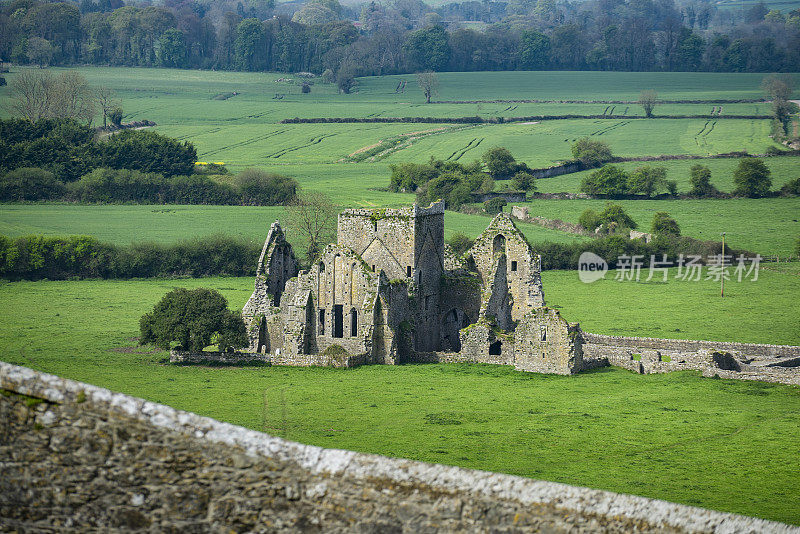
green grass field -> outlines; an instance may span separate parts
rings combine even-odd
[[[63,204],[0,204],[0,235],[15,236],[38,234],[59,236],[77,234],[92,235],[103,241],[124,245],[134,242],[171,243],[196,237],[222,234],[240,237],[259,244],[265,239],[271,223],[276,220],[286,223],[286,213],[283,207],[221,206],[100,205],[94,206]],[[484,230],[491,220],[488,215],[469,215],[447,211],[445,234],[448,238],[453,232],[461,232],[475,238]],[[587,238],[528,224],[519,224],[529,242],[570,242]],[[298,244],[298,237],[288,229],[288,239]],[[406,204],[413,202],[413,195],[404,195],[410,198]]]
[[[249,277],[128,281],[0,282],[0,359],[106,387],[303,442],[491,470],[636,494],[800,524],[798,507],[800,396],[797,387],[702,378],[695,373],[640,376],[616,369],[564,377],[519,373],[504,367],[473,365],[415,365],[348,370],[268,367],[223,368],[177,367],[163,364],[165,353],[135,346],[138,318],[173,287],[211,287],[226,295],[232,308],[240,309],[253,289]],[[496,144],[509,147],[517,158],[536,168],[569,158],[571,141],[585,135],[609,142],[616,155],[701,154],[746,150],[759,154],[772,144],[767,120],[715,119],[627,119],[642,112],[636,104],[486,103],[425,104],[413,76],[363,78],[352,96],[316,81],[310,95],[301,95],[297,81],[277,82],[285,74],[182,71],[165,69],[81,68],[90,83],[116,88],[128,120],[153,119],[159,132],[194,142],[202,161],[224,161],[233,172],[252,166],[295,176],[305,190],[325,191],[340,206],[383,207],[411,204],[414,195],[388,193],[389,163],[437,158],[470,161]],[[615,282],[611,271],[603,281],[583,285],[574,272],[543,272],[546,301],[588,331],[607,334],[800,344],[800,268],[797,263],[767,265],[756,282],[729,282],[722,300],[715,282]],[[54,204],[0,205],[0,234],[89,234],[115,244],[148,241],[167,243],[221,232],[261,243],[272,221],[286,218],[282,207],[75,205]],[[761,99],[761,74],[565,72],[440,73],[440,100],[636,100],[641,89],[655,89],[664,99]],[[645,231],[656,211],[667,211],[679,221],[685,235],[713,240],[726,230],[730,244],[764,254],[789,254],[800,231],[800,199],[620,201]],[[508,117],[568,113],[625,115],[625,119],[572,120],[473,126],[417,124],[281,125],[280,120],[293,117],[496,116]],[[548,201],[527,202],[532,214],[575,222],[584,208],[603,208],[602,200]],[[378,162],[345,163],[352,152],[401,135],[417,138]],[[459,231],[475,237],[488,225],[489,217],[447,212],[446,235]],[[799,158],[771,158],[774,188],[797,176]],[[520,227],[531,243],[587,239],[526,224]],[[704,160],[712,169],[712,182],[723,191],[731,190],[733,160]],[[540,180],[541,192],[577,191],[580,174]],[[656,114],[710,114],[715,103],[659,105]],[[661,162],[685,192],[692,161]],[[766,103],[725,104],[721,115],[769,113]],[[400,78],[409,81],[404,95],[393,92]],[[238,96],[214,101],[215,95],[236,91]],[[0,104],[6,102],[8,87],[2,87]]]
[[[800,198],[774,198],[770,199],[687,200],[614,200],[638,223],[641,231],[649,231],[655,212],[668,212],[680,225],[682,234],[704,240],[720,240],[722,231],[727,233],[726,241],[733,247],[738,247],[765,255],[793,255],[796,241],[800,234]],[[577,223],[580,215],[587,207],[601,212],[608,201],[601,200],[533,200],[521,205],[528,205],[530,214]]]
[[[166,353],[135,345],[138,318],[172,287],[213,287],[227,296],[232,307],[241,307],[253,288],[250,278],[216,278],[199,280],[21,282],[0,284],[0,297],[9,311],[0,318],[1,359],[84,381],[306,443],[491,470],[635,494],[800,524],[800,514],[795,504],[799,474],[796,430],[800,422],[800,392],[795,388],[762,383],[703,379],[695,373],[644,376],[612,369],[566,377],[519,373],[505,367],[481,365],[422,365],[364,367],[352,370],[274,367],[215,368],[170,366],[162,363]],[[544,273],[546,297],[568,318],[602,333],[641,333],[636,325],[687,325],[686,337],[715,330],[728,339],[775,340],[764,331],[763,324],[792,324],[783,340],[798,342],[796,294],[800,284],[796,263],[789,274],[766,272],[740,297],[732,287],[730,301],[714,305],[713,287],[701,283],[637,284],[606,282],[581,288],[574,273]],[[724,314],[740,304],[760,318],[744,323],[729,321]]]

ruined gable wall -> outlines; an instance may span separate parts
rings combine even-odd
[[[495,248],[503,249],[507,258],[507,279],[514,304],[512,315],[513,320],[518,321],[531,309],[545,304],[540,275],[541,268],[539,255],[535,254],[507,214],[501,212],[493,219],[488,227],[477,239],[467,254],[472,256],[476,267],[485,283],[494,277]]]
[[[290,532],[307,531],[338,532],[486,532],[490,531],[605,532],[798,532],[796,527],[650,499],[506,475],[304,445],[89,385],[0,362],[0,470],[0,531],[38,532],[91,531],[113,532]]]
[[[284,232],[276,220],[271,226],[266,239],[258,262],[254,284],[254,291],[242,310],[242,314],[247,328],[251,351],[257,351],[270,334],[262,332],[265,316],[268,321],[275,322],[270,317],[277,312],[276,306],[280,303],[287,281],[296,276],[299,271],[299,264],[295,256],[291,245],[286,241]]]
[[[522,371],[561,374],[572,374],[580,371],[583,367],[582,337],[578,326],[569,324],[562,318],[557,310],[543,307],[528,312],[520,322],[515,332],[514,356],[516,369]]]

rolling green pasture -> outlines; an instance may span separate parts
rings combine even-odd
[[[282,207],[226,206],[213,206],[101,205],[93,206],[62,204],[0,204],[0,234],[14,237],[29,234],[62,235],[81,234],[94,236],[102,241],[125,245],[135,242],[173,243],[177,241],[218,234],[240,237],[256,243],[262,243],[273,220],[285,221],[286,213]],[[490,217],[486,216],[447,212],[445,234],[448,238],[453,232],[462,232],[474,238],[482,232],[490,222]],[[587,238],[528,224],[520,224],[520,228],[530,242],[570,242]],[[297,245],[299,239],[287,228],[289,240]],[[403,195],[410,197],[406,204],[413,202],[412,195]]]
[[[637,223],[642,231],[649,231],[654,214],[661,211],[668,212],[679,224],[683,234],[702,240],[719,240],[723,231],[727,234],[726,241],[733,247],[742,248],[765,255],[788,255],[793,253],[795,243],[800,233],[800,198],[771,198],[767,199],[641,200],[616,200]],[[530,214],[577,223],[580,215],[587,207],[601,212],[607,202],[603,200],[534,200],[523,204],[528,206]]]
[[[586,136],[609,143],[615,155],[627,157],[684,154],[707,155],[739,151],[761,154],[770,146],[778,146],[767,137],[771,129],[769,120],[748,119],[708,120],[700,119],[581,119],[569,120],[460,126],[413,124],[318,124],[262,125],[251,124],[209,127],[194,125],[163,126],[158,129],[167,135],[191,141],[198,147],[198,158],[202,161],[222,161],[235,171],[247,167],[281,168],[284,164],[309,164],[336,163],[358,152],[399,136],[410,141],[380,160],[392,163],[426,161],[431,157],[460,161],[478,160],[486,150],[495,146],[505,146],[519,159],[534,167],[549,166],[571,158],[571,146],[578,138]]]
[[[214,287],[226,295],[233,308],[242,306],[252,289],[252,278],[214,278],[199,280],[20,282],[0,284],[0,297],[10,312],[0,316],[0,356],[3,360],[95,384],[305,443],[477,468],[628,493],[800,524],[796,502],[800,447],[795,435],[800,421],[800,392],[795,388],[763,383],[704,379],[690,372],[662,375],[640,375],[613,368],[569,377],[519,373],[505,367],[482,365],[434,365],[376,366],[353,369],[266,367],[220,368],[170,366],[163,363],[166,353],[135,345],[138,318],[172,287]],[[741,296],[734,287],[725,303],[713,294],[713,284],[693,283],[643,284],[604,282],[581,288],[574,273],[543,273],[547,297],[567,317],[603,333],[642,333],[631,324],[687,325],[678,335],[705,337],[707,328],[728,339],[775,341],[762,326],[769,323],[784,333],[780,339],[797,343],[797,304],[786,295],[798,293],[798,275],[764,272]],[[724,314],[743,304],[760,321],[732,322]]]
[[[712,173],[711,181],[720,191],[731,192],[735,187],[733,179],[733,173],[740,160],[733,158],[711,158],[700,160],[683,160],[644,162],[627,162],[616,165],[630,172],[643,165],[662,167],[667,169],[667,179],[676,181],[679,193],[687,193],[691,189],[690,178],[690,170],[692,166],[698,164],[708,166]],[[761,158],[771,171],[772,189],[776,190],[786,183],[800,176],[800,157],[783,157]],[[566,192],[579,192],[581,180],[586,175],[595,171],[582,171],[582,172],[538,180],[536,183],[538,191],[547,193]],[[496,185],[501,185],[506,182],[499,181]]]

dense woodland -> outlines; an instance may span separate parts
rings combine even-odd
[[[275,5],[273,0],[233,1],[166,0],[161,6],[117,0],[82,0],[78,3],[17,0],[0,3],[0,59],[24,64],[53,65],[83,64],[325,73],[346,91],[353,76],[391,74],[424,71],[546,70],[695,71],[753,72],[800,71],[800,9],[787,13],[769,10],[761,3],[743,10],[719,10],[713,2],[691,0],[677,5],[673,0],[591,0],[579,2],[549,0],[473,1],[448,4],[435,9],[418,0],[396,0],[384,3],[371,2],[355,7],[343,7],[335,0],[312,0],[301,7],[293,3]]]

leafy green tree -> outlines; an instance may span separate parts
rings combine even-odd
[[[619,228],[625,228],[636,229],[638,225],[624,210],[620,205],[608,203],[605,207],[603,211],[599,214],[600,222],[609,226],[613,224]]]
[[[340,66],[337,72],[336,78],[337,86],[342,93],[346,94],[350,94],[351,91],[356,82],[355,78],[356,76],[356,65],[351,61],[344,61]]]
[[[124,130],[112,136],[105,142],[101,144],[102,161],[104,165],[116,169],[129,169],[162,174],[166,176],[185,175],[192,174],[197,157],[195,147],[189,142],[183,142],[163,136],[151,131],[142,131]]]
[[[483,208],[486,213],[494,215],[500,213],[507,204],[506,199],[500,197],[497,197],[487,200],[483,203]]]
[[[452,235],[448,241],[448,243],[453,251],[457,256],[461,256],[468,250],[472,247],[474,241],[464,234],[460,232],[457,232]]]
[[[784,134],[789,134],[791,125],[791,114],[797,111],[797,105],[790,101],[794,88],[794,79],[789,75],[772,75],[765,78],[762,82],[762,87],[767,97],[772,103],[774,119],[781,124]]]
[[[109,112],[109,119],[114,126],[120,127],[122,122],[123,116],[123,109],[118,106],[112,108]]]
[[[251,71],[259,70],[263,65],[263,59],[260,52],[265,48],[264,44],[266,36],[262,22],[256,18],[248,18],[241,21],[236,28],[236,35],[234,43],[234,47],[235,63],[236,67],[242,70]]]
[[[756,158],[742,158],[734,172],[734,180],[735,186],[734,195],[743,196],[753,198],[765,197],[769,192],[771,185],[770,171],[764,162]]]
[[[587,209],[583,211],[578,220],[579,225],[580,225],[585,229],[591,232],[595,231],[602,223],[600,216],[596,211],[587,208]]]
[[[549,63],[550,45],[550,39],[545,35],[536,31],[527,30],[522,32],[520,55],[520,61],[522,66],[527,69],[534,70],[544,69]]]
[[[572,145],[571,150],[573,157],[587,166],[597,166],[602,163],[612,160],[613,156],[609,146],[606,142],[592,140],[588,137],[584,137],[579,139]]]
[[[785,196],[800,196],[800,176],[784,184],[781,189],[781,194]]]
[[[605,165],[605,166],[583,177],[580,188],[582,192],[592,195],[597,195],[620,196],[628,193],[628,175],[619,167],[612,165]]]
[[[651,118],[653,115],[653,111],[656,105],[658,100],[658,96],[656,92],[652,90],[644,90],[640,94],[639,102],[645,112],[646,117]]]
[[[668,192],[672,191],[676,185],[672,185],[666,178],[667,172],[666,168],[660,167],[643,166],[634,170],[629,179],[629,192],[636,194],[643,194],[648,198],[661,191]]]
[[[255,205],[285,205],[296,201],[299,185],[295,179],[278,174],[268,172],[258,169],[246,169],[237,175],[236,184],[240,190],[244,204]]]
[[[442,26],[436,25],[411,32],[407,37],[402,47],[414,71],[441,71],[445,69],[450,59],[451,51],[447,32]]]
[[[23,167],[10,171],[4,175],[0,176],[0,201],[29,201],[55,199],[64,194],[64,185],[55,178],[54,174],[43,169]]]
[[[657,212],[654,216],[651,227],[651,233],[655,235],[665,235],[680,236],[681,231],[678,223],[665,212]]]
[[[172,28],[165,31],[159,39],[158,59],[160,65],[165,67],[182,68],[187,67],[187,52],[186,41],[184,33],[177,29]]]
[[[515,159],[508,149],[501,147],[494,147],[483,154],[482,158],[490,174],[495,178],[505,178],[511,176],[517,169],[517,164]]]
[[[515,174],[511,182],[511,186],[515,189],[525,191],[530,191],[534,192],[537,190],[536,181],[535,177],[531,173],[523,171],[520,171]]]
[[[165,295],[150,313],[143,315],[140,320],[140,344],[151,343],[167,351],[176,343],[180,349],[199,352],[216,341],[221,351],[248,345],[244,321],[239,313],[229,310],[227,301],[218,291],[202,288],[188,290],[184,288],[177,288]]]
[[[691,187],[689,194],[696,197],[704,197],[713,196],[718,193],[717,189],[710,183],[711,171],[709,167],[700,164],[696,164],[691,167],[690,174],[690,179]]]

